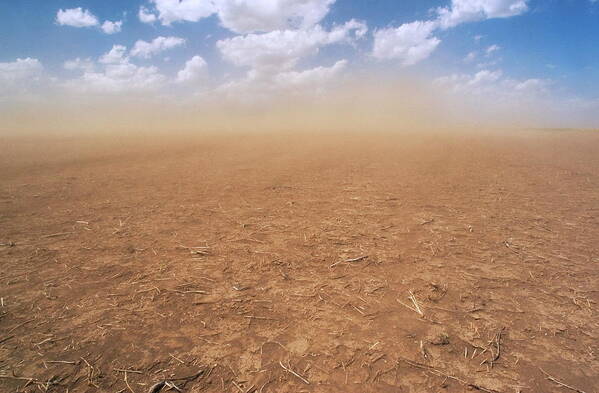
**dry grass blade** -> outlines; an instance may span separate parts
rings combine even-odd
[[[495,341],[496,351],[494,358],[493,356],[492,362],[493,362],[497,361],[500,357],[501,353],[501,344],[502,334],[506,327],[502,327],[498,333],[495,336],[494,343]]]
[[[291,367],[285,367],[281,361],[279,363],[282,368],[286,371],[292,374],[304,382],[304,383],[309,385],[310,383],[307,379],[303,377],[291,369]]]
[[[421,315],[422,316],[424,316],[424,314],[419,305],[414,295],[410,289],[409,293],[410,295],[409,299],[413,302],[415,309],[415,311]]]
[[[329,268],[332,268],[340,264],[345,263],[352,263],[361,261],[366,259],[370,257],[368,255],[364,255],[364,256],[357,257],[355,258],[347,259],[340,261],[336,262],[329,266]]]
[[[1,338],[0,340],[0,344],[1,344],[15,337],[13,336],[15,335],[10,335],[12,336],[8,336],[4,338]]]
[[[355,262],[361,261],[367,259],[368,257],[368,255],[363,255],[365,256],[355,257],[357,258],[346,259],[344,262],[350,263]]]
[[[166,383],[166,381],[163,381],[153,384],[148,391],[148,393],[156,393],[160,392],[165,385]]]
[[[410,296],[408,297],[412,302],[413,306],[404,303],[398,299],[396,299],[396,301],[405,307],[417,313],[421,316],[425,316],[419,304],[412,291],[410,290],[409,292]]]
[[[140,374],[144,374],[141,371],[137,370],[122,369],[114,368],[113,370],[117,372],[131,373]]]
[[[69,235],[75,233],[73,232],[60,232],[62,233],[57,233],[45,235],[44,235],[39,238],[50,238],[64,236]]]
[[[408,364],[414,367],[422,369],[430,372],[438,376],[443,377],[447,379],[451,379],[467,387],[478,390],[488,393],[501,393],[493,389],[486,388],[482,386],[472,383],[466,381],[458,377],[449,374],[436,368],[407,359],[408,358],[399,357],[399,361],[403,361]]]
[[[576,392],[579,393],[587,393],[584,391],[566,384],[560,381],[546,372],[541,368],[539,368],[542,373],[546,375],[547,379],[553,382],[558,385]]]
[[[128,382],[128,374],[125,370],[124,375],[124,381],[127,387],[131,393],[135,393],[135,391],[133,390]]]

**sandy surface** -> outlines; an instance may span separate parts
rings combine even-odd
[[[321,135],[311,134],[244,135],[162,138],[1,138],[0,164],[0,391],[145,392],[156,382],[169,380],[184,392],[430,392],[542,392],[599,392],[599,133],[524,131],[487,133]]]

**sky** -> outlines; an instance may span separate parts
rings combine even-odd
[[[492,122],[512,115],[531,125],[563,127],[599,127],[599,0],[118,0],[24,0],[0,2],[0,114],[7,128],[36,112],[47,115],[52,105],[62,104],[60,119],[78,115],[63,108],[89,103],[83,110],[101,112],[128,99],[163,106],[184,104],[193,109],[214,108],[215,102],[234,102],[245,106],[295,97],[311,97],[353,86],[352,96],[360,95],[359,90],[370,89],[368,97],[402,104],[417,94],[425,112],[427,99],[437,104],[442,99],[444,113],[458,122],[473,119]],[[392,111],[397,108],[385,101],[384,109]],[[376,85],[383,89],[377,96]]]

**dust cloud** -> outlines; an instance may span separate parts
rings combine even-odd
[[[229,92],[225,94],[217,89],[192,96],[181,94],[148,94],[102,96],[94,95],[86,96],[58,95],[54,97],[0,105],[0,134],[5,135],[75,135],[120,133],[235,132],[306,131],[372,131],[439,130],[475,127],[479,128],[542,127],[549,126],[543,105],[528,104],[519,109],[517,103],[495,104],[492,97],[484,100],[475,97],[463,98],[420,78],[362,75],[349,75],[334,86],[316,86],[312,88],[282,89],[261,96],[251,91]]]

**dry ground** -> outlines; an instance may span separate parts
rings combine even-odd
[[[185,392],[569,392],[599,393],[599,133],[523,131],[506,133],[370,134],[333,135],[297,134],[176,137],[1,138],[0,147],[0,392],[146,392],[155,383],[166,379]]]

